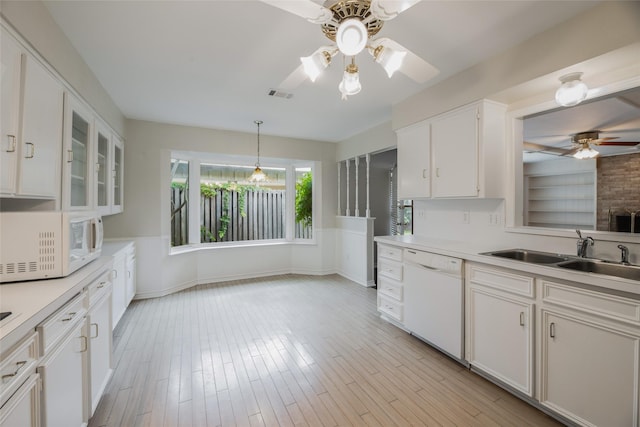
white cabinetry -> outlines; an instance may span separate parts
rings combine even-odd
[[[113,155],[112,156],[113,160],[112,167],[112,178],[111,180],[112,186],[111,190],[112,194],[111,213],[113,214],[122,212],[124,200],[124,143],[122,139],[116,135],[112,134]]]
[[[0,363],[0,373],[2,377],[0,384],[0,427],[35,427],[39,426],[40,415],[39,410],[40,377],[36,372],[36,366],[38,357],[37,334],[33,333],[11,350],[2,356]]]
[[[398,189],[398,199],[412,199],[427,198],[431,196],[430,139],[430,129],[428,121],[424,121],[408,127],[397,130]]]
[[[378,290],[377,295],[378,310],[386,317],[400,324],[403,322],[403,303],[404,299],[403,290],[403,269],[402,260],[403,252],[402,248],[382,244],[378,244],[377,277],[377,286]]]
[[[114,241],[104,243],[102,252],[103,256],[113,256],[112,286],[112,328],[115,328],[135,294],[136,288],[136,269],[135,246],[134,242],[128,241]]]
[[[41,349],[45,352],[39,364],[38,371],[42,377],[43,384],[42,403],[42,421],[44,427],[67,426],[71,427],[80,426],[88,420],[85,413],[85,371],[88,342],[85,325],[84,292],[67,304],[37,328],[41,338]]]
[[[90,418],[93,414],[112,374],[112,332],[111,292],[112,288],[109,277],[111,273],[107,272],[87,289],[89,296],[87,300],[89,304],[89,309],[87,318],[88,322],[89,344],[89,392],[88,412]]]
[[[528,396],[533,396],[533,352],[534,332],[533,323],[534,303],[532,299],[534,295],[534,279],[498,269],[468,263],[467,272],[467,322],[466,347],[467,359],[472,367],[480,369]]]
[[[54,199],[60,196],[60,167],[62,136],[63,87],[37,60],[22,51],[6,31],[2,30],[2,129],[2,170],[2,182],[0,186],[3,196],[16,196]]]
[[[109,215],[122,212],[123,206],[123,175],[124,145],[122,139],[115,134],[109,131],[108,127],[99,119],[96,118],[95,123],[94,142],[95,148],[93,157],[94,169],[94,176],[93,193],[95,197],[95,206],[97,211],[102,215]]]
[[[487,100],[483,100],[454,110],[431,119],[432,171],[432,196],[436,198],[503,197],[503,175],[505,128],[505,106]]]
[[[91,110],[70,94],[66,92],[65,97],[64,142],[63,205],[66,210],[88,209],[92,205],[93,185],[93,169],[91,160],[93,155],[92,139],[93,127],[93,116]]]
[[[591,291],[541,280],[544,298],[541,314],[540,395],[541,403],[576,423],[583,425],[610,426],[638,426],[640,422],[639,398],[640,394],[640,301]]]

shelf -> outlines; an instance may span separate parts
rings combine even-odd
[[[586,196],[582,197],[529,197],[528,200],[531,201],[569,201],[573,200],[578,201],[593,201],[595,198],[592,196]]]
[[[547,210],[533,209],[529,209],[530,214],[531,213],[552,213],[573,214],[593,214],[593,210]]]
[[[77,181],[86,181],[86,177],[74,175],[71,175],[71,179]]]

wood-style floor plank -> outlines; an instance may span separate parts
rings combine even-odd
[[[161,298],[132,302],[114,332],[114,374],[88,427],[121,426],[181,426],[204,427],[241,426],[544,426],[559,426],[556,421],[479,376],[416,338],[380,319],[376,309],[376,290],[362,287],[338,276],[312,276],[287,275],[199,286]]]

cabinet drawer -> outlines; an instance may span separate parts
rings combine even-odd
[[[86,309],[84,307],[85,293],[81,293],[52,315],[41,324],[37,326],[40,338],[40,355],[43,356],[53,348],[58,340],[63,337],[66,333],[72,329],[77,322],[81,320],[86,313]]]
[[[403,304],[390,298],[386,297],[382,295],[378,295],[378,310],[383,313],[396,320],[402,322],[403,320]]]
[[[487,286],[515,294],[521,295],[532,298],[534,297],[534,278],[511,273],[493,268],[476,265],[469,265],[468,274],[468,280],[473,284],[478,284]]]
[[[0,363],[0,407],[15,392],[26,379],[30,375],[34,373],[38,357],[38,343],[37,338],[38,334],[34,332],[19,344],[10,352],[3,354]]]
[[[401,281],[403,276],[402,271],[403,268],[401,263],[385,259],[380,259],[378,262],[378,275],[385,276],[396,280]]]
[[[545,280],[541,280],[542,288],[542,296],[543,302],[572,309],[589,314],[592,314],[614,320],[629,322],[640,326],[640,301],[619,296],[602,293],[561,284]]]
[[[378,293],[383,295],[394,299],[398,301],[403,301],[403,284],[392,279],[385,277],[380,277],[378,281]]]
[[[88,302],[90,308],[111,290],[111,283],[110,279],[111,271],[107,271],[90,285],[87,288],[88,298]]]
[[[399,262],[402,261],[402,249],[397,247],[380,244],[378,244],[378,258],[385,258],[397,261]]]

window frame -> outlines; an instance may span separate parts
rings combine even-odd
[[[252,165],[255,161],[254,157],[171,150],[169,158],[187,161],[189,165],[188,243],[180,246],[170,246],[169,253],[173,254],[205,249],[217,249],[233,247],[246,247],[290,244],[313,245],[317,244],[316,235],[316,206],[319,206],[318,197],[317,172],[319,168],[314,160],[272,159],[262,158],[260,164],[263,169],[272,167],[285,169],[285,237],[280,239],[271,239],[213,242],[202,243],[200,237],[200,195],[201,165],[210,163],[221,164]],[[313,210],[312,208],[311,238],[295,238],[295,222],[296,168],[310,168],[312,175]]]

